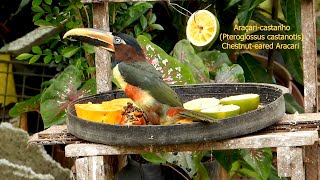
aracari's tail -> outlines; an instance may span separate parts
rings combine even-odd
[[[216,119],[207,115],[200,113],[189,110],[184,109],[184,110],[178,113],[179,116],[189,119],[193,121],[204,121],[212,123],[216,123],[219,122],[219,119]]]
[[[171,119],[187,119],[193,121],[204,121],[208,122],[213,123],[219,122],[219,120],[204,114],[200,113],[185,109],[182,107],[170,107],[167,112],[167,117],[169,117]]]

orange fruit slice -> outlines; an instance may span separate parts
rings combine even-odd
[[[127,105],[127,102],[132,102],[131,99],[127,98],[121,98],[119,99],[115,99],[111,101],[107,101],[102,103],[103,104],[94,104],[90,103],[86,104],[75,104],[75,108],[77,116],[78,117],[86,120],[103,123],[110,124],[120,124],[122,117],[122,115],[123,107]]]
[[[189,19],[187,23],[186,32],[187,39],[193,44],[196,46],[204,46],[217,39],[220,27],[217,18],[210,11],[206,10],[201,10],[194,12]]]

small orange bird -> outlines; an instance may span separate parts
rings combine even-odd
[[[64,36],[64,38],[71,38],[79,40],[95,46],[101,47],[111,52],[115,66],[113,69],[113,76],[119,83],[121,87],[129,98],[131,98],[136,105],[143,110],[147,118],[147,120],[153,124],[169,124],[174,123],[182,119],[188,119],[194,121],[198,121],[217,122],[217,120],[208,116],[188,110],[184,109],[181,100],[174,90],[163,80],[161,74],[150,64],[146,60],[143,50],[134,38],[125,34],[112,32],[114,33],[103,30],[88,28],[78,28],[68,31]]]

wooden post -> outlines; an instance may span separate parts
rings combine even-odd
[[[115,173],[121,168],[125,165],[125,156],[99,156],[96,155],[92,156],[87,156],[76,159],[76,167],[77,179],[101,180],[106,179],[111,180],[115,178]],[[111,74],[111,60],[110,55],[108,51],[102,48],[96,47],[95,50],[96,51],[95,56],[96,73],[97,89],[98,93],[106,92],[112,89]],[[93,5],[93,27],[99,29],[109,30],[109,19],[108,2],[94,2]]]
[[[301,180],[305,179],[305,174],[303,164],[303,158],[302,148],[298,147],[278,147],[277,150],[277,157],[278,175],[281,177],[291,177],[292,180]]]
[[[301,0],[301,15],[302,31],[304,38],[302,42],[303,54],[302,53],[303,60],[304,82],[304,104],[305,112],[311,113],[312,112],[317,112],[317,101],[318,97],[317,92],[317,58],[316,37],[315,16],[314,0]],[[304,148],[305,152],[305,158],[306,176],[308,180],[320,180],[320,149],[318,143],[312,146],[308,146]]]
[[[97,89],[98,93],[104,92],[108,91],[112,89],[111,76],[111,62],[110,53],[106,50],[102,48],[96,47],[95,48],[96,52],[95,57],[96,73]],[[93,27],[99,29],[104,29],[109,31],[110,29],[109,27],[108,2],[102,2],[100,3],[93,3]]]

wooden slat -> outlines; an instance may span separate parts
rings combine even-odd
[[[275,124],[295,124],[312,123],[310,124],[319,123],[320,121],[320,113],[306,113],[302,114],[286,114],[282,120]]]
[[[165,152],[188,151],[215,150],[234,149],[256,148],[273,147],[283,147],[298,146],[313,145],[319,139],[317,131],[301,131],[297,132],[273,133],[264,134],[231,139],[220,141],[215,141],[203,143],[184,144],[174,145],[167,145],[139,146],[135,147],[121,146],[111,146],[99,144],[70,144],[65,147],[66,158],[67,157],[88,156],[101,155],[133,154],[139,154],[147,152]]]

